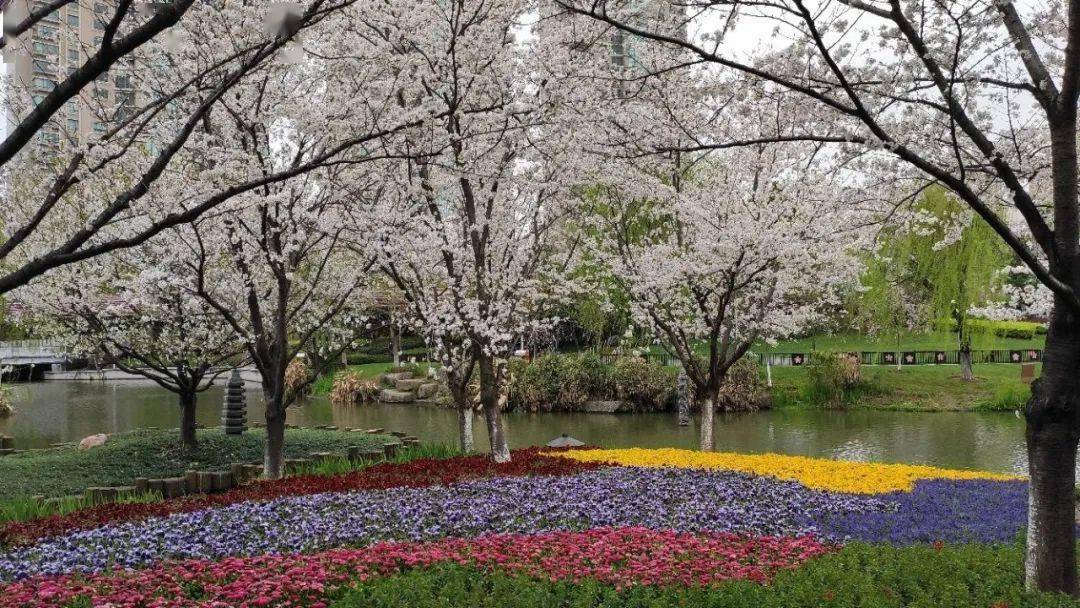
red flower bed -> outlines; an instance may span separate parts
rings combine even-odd
[[[495,464],[489,457],[480,455],[458,457],[447,459],[422,459],[400,464],[382,463],[357,472],[334,476],[298,476],[256,483],[218,494],[190,496],[162,502],[143,504],[106,504],[63,515],[59,515],[26,522],[10,522],[0,529],[0,544],[10,545],[25,544],[40,538],[58,535],[108,524],[192,511],[242,502],[264,500],[281,497],[358,490],[385,489],[395,487],[421,487],[450,484],[467,479],[496,476],[567,475],[604,466],[596,463],[582,463],[567,459],[540,455],[541,447],[513,451],[511,463]]]
[[[698,535],[636,528],[622,528],[526,535],[494,535],[472,539],[450,539],[429,543],[382,543],[359,549],[341,549],[315,554],[226,559],[218,562],[196,561],[165,563],[149,570],[124,570],[95,575],[29,579],[0,589],[0,608],[31,608],[64,605],[82,597],[89,605],[116,608],[151,606],[158,608],[196,606],[246,608],[260,606],[325,606],[326,594],[355,582],[439,563],[456,563],[490,571],[495,569],[550,580],[596,579],[620,588],[636,584],[703,586],[734,579],[766,582],[780,569],[796,567],[805,561],[833,550],[812,538],[750,537],[718,533]]]

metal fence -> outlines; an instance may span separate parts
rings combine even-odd
[[[911,350],[909,351],[864,351],[850,353],[858,356],[862,365],[959,365],[960,350]],[[998,349],[994,350],[971,350],[972,363],[1030,363],[1042,361],[1043,353],[1042,349],[1025,349],[1019,350]],[[813,353],[771,353],[755,353],[760,364],[768,363],[773,366],[800,366],[809,363],[813,357]]]

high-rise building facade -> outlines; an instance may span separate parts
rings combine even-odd
[[[43,19],[15,40],[8,40],[3,50],[3,57],[7,74],[8,95],[16,95],[33,103],[38,103],[100,48],[107,24],[115,15],[115,0],[74,0]],[[130,64],[122,63],[102,75],[76,97],[68,101],[50,125],[36,134],[37,143],[52,147],[77,142],[95,134],[105,132],[110,122],[121,120],[135,110],[136,94]],[[11,25],[22,22],[31,11],[46,4],[40,0],[8,0],[3,8],[5,24]]]

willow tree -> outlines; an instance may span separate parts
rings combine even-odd
[[[879,248],[867,261],[867,270],[863,278],[864,291],[858,297],[859,315],[878,328],[898,333],[904,329],[933,329],[942,325],[955,332],[963,381],[973,381],[972,344],[977,333],[986,328],[972,323],[973,310],[999,298],[1003,273],[1011,259],[1008,250],[985,221],[976,216],[953,196],[939,188],[930,188],[922,195],[910,211],[883,233]]]

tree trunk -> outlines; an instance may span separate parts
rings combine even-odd
[[[266,440],[264,454],[264,474],[267,479],[280,479],[283,475],[283,459],[285,427],[285,416],[283,395],[278,391],[271,390],[263,392],[266,403]]]
[[[959,348],[959,362],[963,380],[969,382],[974,381],[975,378],[973,373],[972,362],[972,354],[969,346]]]
[[[468,453],[474,451],[473,430],[473,412],[471,407],[458,407],[459,435],[460,447],[463,452]]]
[[[181,412],[181,421],[180,428],[181,442],[184,447],[190,449],[195,449],[198,444],[196,429],[196,414],[197,394],[193,391],[182,391],[179,395],[179,401]]]
[[[1077,570],[1075,550],[1075,471],[1078,439],[1077,416],[1080,397],[1080,321],[1075,312],[1059,302],[1055,306],[1047,336],[1042,374],[1033,384],[1031,398],[1026,407],[1027,428],[1026,433],[1030,480],[1025,582],[1028,590],[1063,592],[1075,595],[1077,591]]]
[[[391,346],[393,366],[396,368],[400,366],[401,362],[400,355],[401,347],[400,349],[401,344],[400,329],[395,325],[391,325]]]
[[[510,462],[511,458],[499,405],[500,381],[498,372],[493,358],[487,355],[481,355],[479,360],[480,386],[480,400],[485,416],[488,432],[492,457],[495,462]]]
[[[715,451],[714,426],[715,399],[711,396],[701,398],[701,412],[700,447],[701,451]]]

